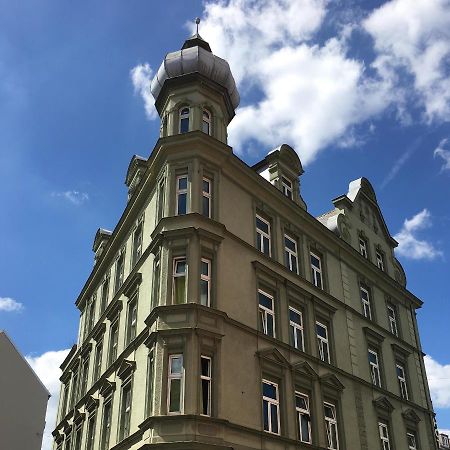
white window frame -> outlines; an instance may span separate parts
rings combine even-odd
[[[402,364],[396,363],[396,372],[397,378],[399,383],[400,395],[403,399],[409,400],[408,385],[407,386],[406,372],[404,367]],[[399,371],[403,373],[399,375]]]
[[[365,259],[369,259],[368,258],[367,241],[363,237],[359,237],[359,243],[360,253]]]
[[[260,250],[263,254],[267,254],[264,251],[264,240],[267,240],[269,253],[268,254],[269,258],[271,255],[271,227],[270,222],[262,217],[258,214],[256,214],[256,218],[260,220],[266,224],[268,228],[268,232],[262,231],[264,230],[259,229],[257,223],[255,223],[256,227],[256,234],[261,236],[260,248],[259,246],[258,250]]]
[[[266,379],[262,379],[262,384],[266,383],[275,387],[276,399],[270,397],[266,397],[262,391],[262,394],[263,406],[265,401],[268,403],[268,409],[267,407],[268,415],[268,430],[264,429],[263,425],[264,432],[271,433],[271,434],[280,435],[280,420],[279,389],[278,384]],[[275,406],[277,413],[277,420],[278,432],[272,431],[272,406]],[[264,406],[262,411],[264,415]]]
[[[360,286],[360,295],[362,306],[362,311],[364,316],[370,320],[372,320],[371,301],[369,289],[363,286]],[[364,298],[364,293],[366,296],[366,298]]]
[[[207,284],[207,301],[205,306],[211,307],[211,269],[212,263],[211,265],[211,260],[206,258],[201,258],[201,266],[203,262],[204,263],[207,264],[208,269],[208,273],[206,275],[202,273],[202,269],[201,267],[200,274],[200,280],[206,282]]]
[[[208,109],[204,108],[203,107],[202,114],[202,131],[206,134],[211,135],[211,120],[212,116],[210,111]],[[205,124],[207,126],[207,130],[206,132],[204,128]],[[205,120],[205,113],[207,114],[207,118]]]
[[[137,294],[133,296],[133,297],[129,303],[128,310],[126,337],[127,345],[136,337],[137,333],[137,308],[138,310]]]
[[[417,450],[417,441],[415,433],[407,432],[407,436],[408,450]],[[412,439],[412,443],[410,443],[410,439]]]
[[[398,333],[397,316],[396,312],[395,307],[391,305],[387,305],[388,316],[390,327],[391,333],[398,337]]]
[[[212,416],[212,358],[208,356],[201,355],[201,363],[203,359],[204,360],[208,361],[208,375],[204,375],[202,372],[202,366],[200,366],[200,379],[201,385],[200,387],[202,395],[201,398],[201,416]],[[205,414],[203,410],[203,383],[207,383],[208,389],[207,413]]]
[[[211,218],[212,216],[212,182],[211,178],[203,177],[202,182],[202,214],[206,217]],[[206,198],[208,202],[208,215],[205,215],[203,209],[203,199]],[[207,182],[209,186],[209,192],[206,192],[203,188],[203,183]]]
[[[322,262],[322,258],[315,253],[311,251],[310,252],[310,263],[312,274],[312,283],[317,287],[321,289],[323,289],[323,275]],[[319,267],[313,264],[312,259],[312,257],[316,258],[319,262]],[[320,284],[317,277],[317,276],[318,273],[320,276]]]
[[[328,402],[324,402],[324,409],[327,405],[327,407],[331,408],[334,417],[332,418],[325,415],[325,422],[327,437],[327,449],[332,450],[339,450],[339,438],[337,418],[336,410],[336,406],[333,404]],[[332,440],[331,435],[332,437],[331,429],[334,428],[335,430],[336,440],[336,444],[334,447]]]
[[[189,132],[190,126],[190,107],[188,106],[184,106],[179,109],[179,117],[178,130],[179,134],[184,134],[185,132]],[[183,132],[181,130],[181,124],[183,119],[187,119],[188,121],[188,127],[187,131]],[[187,110],[187,113],[184,111]]]
[[[293,184],[291,180],[284,176],[281,176],[281,181],[282,191],[285,196],[292,200],[293,198]]]
[[[179,256],[173,258],[173,263],[172,286],[172,303],[177,305],[176,301],[176,284],[175,279],[178,278],[184,278],[184,285],[185,295],[184,302],[182,303],[186,303],[187,289],[187,260],[186,256]],[[185,271],[182,273],[177,273],[176,268],[179,261],[184,261],[185,263]]]
[[[182,175],[178,175],[176,178],[176,215],[184,215],[188,213],[188,202],[189,198],[188,191],[189,185],[188,181],[188,177],[187,173]],[[180,213],[179,210],[179,196],[185,194],[186,196],[186,212],[184,213]],[[179,186],[179,181],[182,179],[186,179],[186,188],[180,189]]]
[[[114,290],[115,294],[118,291],[123,284],[124,279],[125,261],[125,251],[121,251],[118,258],[117,257],[116,266],[115,283]],[[121,262],[120,264],[119,266],[119,262]]]
[[[382,450],[391,450],[391,447],[389,433],[389,429],[387,424],[383,422],[378,422],[379,432],[379,434],[381,445]]]
[[[291,306],[289,306],[289,312],[292,311],[300,316],[300,324],[296,323],[296,322],[289,319],[289,324],[292,330],[292,331],[294,339],[293,345],[294,343],[294,348],[304,351],[304,339],[303,320],[303,316],[302,312],[295,308]],[[301,337],[301,346],[297,345],[299,344],[299,340],[298,335],[302,336]]]
[[[110,346],[108,353],[108,365],[111,365],[117,358],[118,352],[118,348],[119,326],[119,322],[118,324],[119,319],[117,318],[113,323],[111,326],[110,331],[110,340],[109,344]],[[116,338],[117,339],[113,339],[115,334]]]
[[[275,310],[275,303],[274,296],[265,291],[261,289],[258,289],[258,306],[260,323],[262,327],[262,330],[265,335],[276,338]],[[260,294],[270,299],[272,303],[272,308],[270,309],[260,303],[259,298]],[[267,319],[269,315],[272,317],[273,325],[273,335],[268,334],[268,321]]]
[[[168,361],[168,369],[167,400],[167,415],[178,415],[183,414],[184,408],[184,371],[185,373],[184,365],[184,361],[183,354],[170,354]],[[180,380],[180,411],[170,411],[170,405],[171,385],[173,380]],[[172,360],[176,358],[181,358],[182,368],[180,373],[172,373]]]
[[[379,251],[377,249],[376,253],[376,257],[377,267],[384,272],[385,271],[384,258],[383,254]]]
[[[299,391],[295,391],[295,397],[301,397],[306,401],[307,409],[302,408],[297,406],[297,402],[296,405],[297,423],[298,429],[298,433],[300,442],[308,443],[312,443],[311,432],[311,418],[310,407],[309,396]],[[302,434],[302,419],[303,415],[307,417],[308,425],[308,436],[304,437]]]
[[[132,265],[134,268],[134,266],[140,258],[142,254],[143,242],[143,224],[144,223],[140,222],[139,223],[135,230],[133,234],[133,242],[132,261]]]
[[[287,260],[287,268],[291,271],[297,274],[299,274],[298,256],[298,252],[297,241],[287,234],[284,234],[284,244],[285,256]],[[290,241],[293,245],[295,250],[294,251],[289,248],[286,244],[286,240]],[[291,258],[295,258],[295,266],[293,263]]]
[[[319,321],[316,321],[316,335],[318,342],[319,358],[323,361],[329,363],[330,363],[330,348],[328,332],[328,326]],[[326,337],[327,338],[324,338],[318,334],[317,330],[317,326],[323,327],[325,329]],[[325,358],[324,345],[326,345],[328,358],[326,360]]]
[[[374,385],[382,388],[381,375],[378,352],[376,350],[368,348],[368,354],[372,354],[375,358],[375,362],[370,361],[370,358],[368,359],[372,382],[373,386]]]

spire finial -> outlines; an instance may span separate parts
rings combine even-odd
[[[196,34],[198,34],[198,31],[200,20],[199,16],[198,18],[197,16],[195,20],[196,28]]]

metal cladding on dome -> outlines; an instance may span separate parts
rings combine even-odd
[[[196,32],[193,36],[186,40],[181,50],[167,54],[151,84],[151,92],[156,102],[166,80],[194,73],[198,73],[213,81],[226,89],[234,109],[239,105],[240,99],[233,76],[230,69],[228,62],[212,53],[209,44],[205,41]]]

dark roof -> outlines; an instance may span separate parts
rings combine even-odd
[[[182,47],[182,50],[189,48],[198,46],[212,53],[209,43],[204,40],[198,33],[196,33],[193,35],[185,41]]]

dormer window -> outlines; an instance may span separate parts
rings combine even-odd
[[[282,191],[285,196],[292,200],[293,196],[293,189],[292,182],[288,179],[286,177],[282,176],[281,179],[282,183]]]
[[[205,109],[204,108],[202,115],[202,131],[207,134],[210,135],[211,133],[211,115],[209,111]]]
[[[180,109],[179,120],[179,132],[182,133],[187,133],[189,130],[189,119],[190,111],[189,107],[184,107]]]

